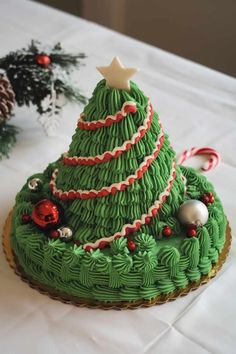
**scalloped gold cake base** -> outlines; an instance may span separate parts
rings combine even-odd
[[[60,301],[67,304],[72,304],[79,307],[84,307],[102,309],[106,310],[111,309],[119,310],[124,309],[136,309],[142,307],[150,307],[150,306],[163,304],[167,302],[176,300],[177,298],[185,296],[190,292],[197,289],[202,285],[208,283],[209,280],[216,276],[217,272],[220,270],[228,255],[231,244],[231,240],[232,238],[229,223],[227,224],[226,235],[226,240],[217,262],[212,268],[209,274],[201,277],[199,281],[189,283],[187,287],[175,291],[166,295],[160,295],[151,300],[144,300],[129,302],[121,301],[123,302],[104,302],[93,300],[88,300],[68,295],[68,294],[57,291],[54,289],[39,283],[28,277],[20,266],[11,248],[10,241],[10,235],[12,219],[12,212],[10,212],[4,226],[3,233],[3,250],[10,265],[14,270],[17,275],[21,277],[21,279],[29,284],[29,286],[39,291],[40,293],[48,295],[52,299]]]

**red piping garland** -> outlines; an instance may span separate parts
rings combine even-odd
[[[106,126],[107,127],[113,124],[113,123],[117,123],[119,122],[126,117],[128,113],[136,113],[137,110],[136,103],[131,101],[128,101],[123,104],[121,111],[116,112],[115,116],[109,115],[104,119],[93,121],[87,122],[89,121],[83,121],[84,114],[82,113],[79,120],[77,125],[80,129],[89,130],[95,130],[102,127]]]
[[[140,167],[136,171],[134,175],[127,177],[126,181],[115,183],[108,187],[103,187],[99,190],[91,189],[93,190],[74,190],[66,191],[58,190],[56,186],[56,181],[58,170],[54,170],[50,183],[50,187],[52,192],[54,196],[62,200],[85,199],[89,199],[99,197],[104,197],[110,194],[114,195],[119,191],[125,190],[128,186],[132,184],[137,180],[141,178],[148,168],[152,162],[156,159],[163,144],[164,140],[164,134],[161,128],[161,131],[158,137],[155,150],[154,150],[152,155],[144,157],[145,162],[141,163]]]
[[[73,157],[69,157],[65,154],[63,158],[63,163],[66,165],[70,165],[74,166],[79,165],[95,165],[99,163],[107,162],[113,158],[117,158],[124,152],[129,150],[134,145],[140,141],[149,129],[151,125],[153,116],[152,107],[150,103],[150,101],[148,105],[149,110],[147,112],[147,116],[145,124],[143,126],[139,127],[138,132],[134,134],[134,135],[131,139],[127,141],[120,147],[113,149],[113,151],[107,151],[101,155],[99,155],[92,157],[79,157],[75,156]]]

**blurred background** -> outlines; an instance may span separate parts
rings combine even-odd
[[[95,22],[168,51],[202,64],[225,73],[229,75],[236,76],[236,0],[145,0],[38,0],[37,1],[81,17]]]

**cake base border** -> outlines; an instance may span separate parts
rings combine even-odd
[[[230,249],[232,238],[231,229],[228,221],[226,231],[226,238],[224,246],[220,254],[217,262],[213,266],[211,270],[207,275],[203,275],[198,281],[189,283],[185,288],[176,290],[174,292],[164,295],[160,295],[151,300],[141,300],[130,302],[125,301],[115,302],[104,302],[96,300],[87,300],[73,296],[67,294],[56,290],[53,288],[37,282],[29,277],[23,270],[14,254],[10,244],[10,236],[12,220],[12,210],[8,216],[5,222],[2,239],[3,249],[7,260],[10,266],[20,278],[32,288],[38,291],[42,294],[49,296],[51,299],[59,301],[66,304],[71,304],[78,307],[83,307],[107,310],[112,309],[116,310],[129,309],[136,309],[144,307],[148,307],[162,304],[173,301],[181,297],[185,296],[192,291],[196,290],[201,286],[208,283],[211,279],[215,277],[218,272],[222,267],[228,255]]]

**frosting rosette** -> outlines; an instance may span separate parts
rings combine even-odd
[[[148,251],[141,252],[141,251],[139,252],[134,257],[134,269],[139,272],[146,272],[151,270],[154,269],[154,268],[157,263],[157,259],[155,255],[151,251],[147,252]]]
[[[154,237],[150,235],[145,234],[141,234],[137,236],[135,240],[139,251],[144,252],[144,251],[148,252],[154,250],[156,246],[156,243]]]
[[[124,274],[128,273],[131,269],[133,264],[133,260],[132,259],[129,255],[125,254],[116,254],[118,255],[114,255],[112,263],[113,267],[116,269],[119,274]]]

